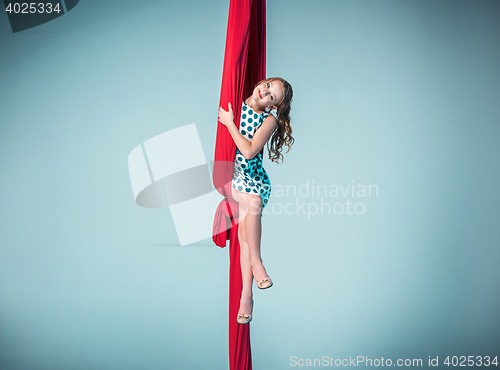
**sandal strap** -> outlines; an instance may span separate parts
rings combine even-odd
[[[267,278],[263,280],[258,283],[259,286],[262,286],[265,282],[269,282],[271,281],[270,278]]]

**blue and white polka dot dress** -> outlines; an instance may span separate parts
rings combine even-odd
[[[271,182],[262,164],[262,154],[259,152],[256,156],[251,159],[246,159],[237,147],[235,158],[232,184],[233,188],[240,191],[261,196],[263,203],[263,209],[267,205],[271,191]],[[265,112],[261,114],[255,112],[243,101],[239,132],[250,141],[255,133],[269,113]]]

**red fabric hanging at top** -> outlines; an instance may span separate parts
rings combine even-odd
[[[216,189],[226,198],[220,202],[214,218],[213,237],[214,244],[225,248],[226,240],[230,240],[229,305],[229,361],[231,370],[252,370],[249,325],[239,325],[236,320],[241,294],[242,285],[240,259],[240,248],[238,240],[238,206],[231,195],[231,191],[236,145],[226,127],[218,122],[214,161],[213,182]],[[266,13],[265,0],[230,0],[228,23],[220,102],[220,106],[227,110],[229,101],[232,103],[236,126],[239,128],[242,100],[251,95],[254,85],[259,81],[265,78],[266,50]]]

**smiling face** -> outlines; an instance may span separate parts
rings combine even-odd
[[[275,108],[278,103],[280,103],[283,98],[283,83],[278,80],[265,80],[255,87],[253,94],[254,101],[261,107],[264,108],[264,107]]]

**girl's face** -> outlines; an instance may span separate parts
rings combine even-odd
[[[256,86],[253,92],[253,97],[255,101],[259,106],[263,107],[276,108],[276,105],[282,100],[283,96],[283,86],[282,82],[278,80],[272,81],[265,81]]]

